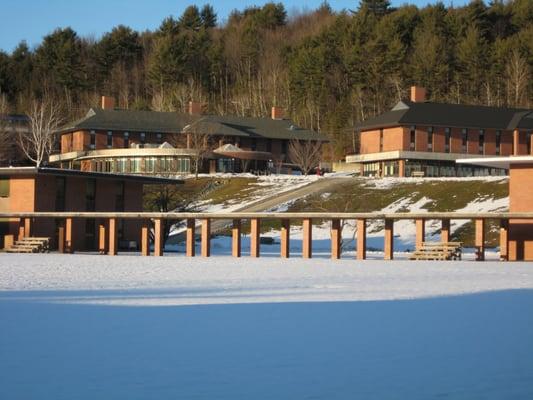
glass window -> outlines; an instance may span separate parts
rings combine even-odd
[[[497,130],[496,133],[496,144],[495,142],[496,148],[496,155],[500,155],[501,151],[501,137],[502,133],[501,130]]]
[[[379,138],[379,151],[382,152],[383,150],[384,139],[383,138],[383,129],[380,129],[379,134],[380,135]]]
[[[484,147],[485,137],[485,133],[484,129],[480,129],[479,132],[479,154],[484,154]]]
[[[125,198],[124,194],[125,190],[125,187],[124,182],[119,182],[116,184],[115,205],[115,211],[120,212],[124,211],[125,207],[124,202]]]
[[[88,179],[86,183],[86,211],[95,211],[95,203],[96,185],[96,181],[93,179]]]
[[[65,211],[65,204],[66,182],[66,178],[64,177],[56,177],[56,190],[55,207],[55,211]]]
[[[531,151],[531,138],[533,131],[532,133],[531,131],[526,134],[527,152],[527,154],[532,154]]]
[[[445,128],[445,152],[448,153],[450,152],[450,147],[451,129],[449,128]]]
[[[112,131],[107,131],[107,148],[112,148],[113,142],[113,135]]]
[[[158,144],[162,144],[162,135],[161,133],[157,133],[156,135],[156,139]]]
[[[433,147],[433,140],[434,128],[432,127],[428,127],[428,140],[427,149],[428,151],[432,151]]]
[[[128,148],[129,146],[129,132],[124,132],[123,139],[124,144],[124,148]]]
[[[90,149],[95,149],[96,145],[96,132],[93,130],[91,130],[90,133]]]
[[[462,138],[462,152],[465,153],[467,152],[467,144],[468,130],[465,128],[463,128],[461,132]]]
[[[5,177],[1,177],[0,180],[0,197],[9,197],[10,193],[10,183],[9,178]]]
[[[415,150],[416,132],[416,128],[415,126],[411,126],[410,131],[410,150],[414,151]]]
[[[145,144],[146,140],[146,135],[143,131],[143,133],[140,133],[140,142],[143,146]]]

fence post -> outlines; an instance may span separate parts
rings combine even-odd
[[[331,224],[331,259],[340,259],[341,255],[341,226],[340,219],[332,219]]]
[[[25,228],[24,219],[22,218],[19,219],[19,224],[18,231],[17,240],[20,241],[24,239],[25,235]]]
[[[108,230],[109,230],[108,238],[109,236],[108,254],[113,256],[117,255],[117,247],[118,243],[117,230],[117,219],[115,218],[109,218],[109,226]]]
[[[358,260],[362,260],[366,259],[366,219],[357,219],[357,242],[356,257]]]
[[[449,242],[450,240],[450,220],[448,219],[442,219],[441,222],[441,242]]]
[[[475,219],[475,237],[476,257],[476,261],[483,261],[485,257],[484,251],[485,233],[485,223],[484,219]]]
[[[190,257],[194,257],[195,255],[195,219],[189,217],[186,221],[186,256]]]
[[[250,253],[251,257],[260,257],[260,218],[252,218],[250,221]]]
[[[155,218],[154,221],[154,256],[163,256],[163,228],[162,219],[160,218]]]
[[[211,233],[210,224],[210,219],[208,218],[204,218],[203,220],[202,218],[201,229],[201,255],[204,257],[209,257],[210,255],[210,237]]]
[[[73,226],[73,218],[69,217],[65,219],[65,252],[69,253],[73,253],[73,242],[72,244],[73,238],[73,234],[72,230]]]
[[[58,228],[58,252],[61,253],[65,253],[65,227],[63,223],[61,223],[61,224]]]
[[[150,227],[150,220],[148,219],[143,219],[141,229],[141,254],[144,256],[149,256],[150,254],[150,241],[149,237]]]
[[[508,259],[508,220],[504,219],[500,219],[500,260],[505,261],[509,260]]]
[[[31,228],[32,222],[31,218],[26,217],[24,220],[24,236],[27,237],[31,237],[32,231],[31,233]]]
[[[302,250],[302,254],[303,258],[312,258],[312,219],[308,218],[303,218],[303,229]]]
[[[385,219],[385,223],[384,244],[384,260],[393,260],[394,250],[394,228],[393,230],[394,224],[394,220],[390,219]]]
[[[106,231],[105,220],[99,220],[98,225],[98,248],[99,254],[105,254],[106,252]]]
[[[233,221],[232,232],[232,256],[235,257],[241,257],[241,220],[239,219],[234,219]]]
[[[281,243],[280,254],[282,258],[289,258],[290,256],[290,219],[282,219],[281,222]]]
[[[422,244],[425,240],[425,220],[423,219],[417,219],[415,220],[416,228],[416,235],[415,246],[417,250],[421,248]]]

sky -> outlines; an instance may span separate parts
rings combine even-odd
[[[81,36],[91,36],[97,38],[119,24],[127,25],[138,31],[151,30],[156,29],[164,18],[170,15],[179,16],[188,5],[195,4],[199,6],[208,3],[212,4],[219,17],[219,22],[223,21],[233,9],[241,10],[247,6],[261,5],[269,1],[257,0],[227,0],[223,1],[195,0],[178,1],[174,0],[20,0],[1,0],[0,13],[2,22],[0,26],[0,49],[9,53],[24,39],[31,48],[38,45],[44,36],[51,32],[56,28],[70,26]],[[296,10],[314,9],[321,4],[323,0],[273,0],[283,2],[289,13]],[[359,0],[330,0],[329,4],[334,10],[351,9],[357,9]],[[423,6],[437,0],[392,0],[392,6],[398,6],[407,3]],[[444,0],[444,4],[452,4],[458,6],[465,4],[469,0]]]

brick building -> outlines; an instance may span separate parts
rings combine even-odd
[[[50,168],[19,167],[17,168],[0,168],[0,212],[48,212],[59,211],[82,212],[132,212],[143,211],[143,184],[179,184],[183,181],[135,175],[96,173]],[[98,226],[102,221],[81,218],[73,220],[71,250],[96,250]],[[64,222],[51,219],[40,219],[32,227],[31,236],[51,237],[52,246],[56,246],[59,227]],[[118,242],[138,242],[141,231],[141,220],[123,220],[118,227]],[[0,237],[9,234],[18,235],[19,219],[12,220],[0,220]]]
[[[346,163],[359,163],[362,176],[462,176],[502,174],[506,172],[500,168],[466,164],[455,164],[457,158],[505,156],[513,154],[522,155],[532,154],[533,110],[436,103],[425,101],[425,88],[412,87],[410,100],[400,101],[390,111],[363,122],[356,127],[360,134],[360,154],[346,156]]]
[[[265,171],[279,168],[290,163],[288,155],[289,140],[327,141],[326,137],[316,132],[300,128],[284,117],[280,107],[273,107],[271,118],[252,118],[229,116],[203,115],[201,103],[190,102],[188,113],[123,110],[115,109],[113,99],[103,96],[102,107],[90,109],[85,117],[65,127],[60,131],[61,145],[60,153],[50,156],[50,163],[60,167],[87,171],[150,174],[173,173],[179,174],[192,172],[192,161],[199,147],[194,141],[193,135],[198,132],[209,140],[208,148],[200,168],[201,172],[228,172]]]

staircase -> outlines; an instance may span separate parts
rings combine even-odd
[[[11,246],[4,251],[11,253],[40,253],[49,252],[49,246],[50,238],[44,237],[26,237],[18,240]]]

